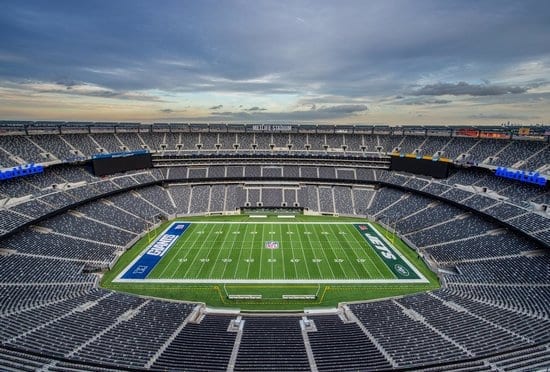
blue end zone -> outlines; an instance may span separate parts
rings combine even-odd
[[[180,236],[185,232],[190,225],[190,223],[178,223],[174,223],[148,247],[145,253],[141,255],[123,275],[121,279],[145,279],[155,266],[169,250]]]

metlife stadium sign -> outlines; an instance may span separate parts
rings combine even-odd
[[[516,180],[525,183],[535,184],[542,187],[546,186],[547,182],[546,177],[542,176],[537,172],[527,172],[519,170],[510,169],[503,167],[498,167],[495,172],[495,176]]]
[[[269,132],[291,132],[292,130],[292,125],[288,125],[264,124],[256,124],[252,126],[252,130],[254,131]]]
[[[24,165],[19,166],[2,170],[0,170],[0,181],[3,181],[11,179],[30,175],[34,174],[43,173],[44,169],[42,165],[31,163],[30,164]]]

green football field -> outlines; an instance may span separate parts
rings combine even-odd
[[[294,218],[279,218],[272,216],[265,218],[254,218],[247,216],[188,218],[168,223],[145,237],[121,258],[104,283],[106,287],[142,294],[197,301],[203,298],[205,302],[219,306],[266,305],[299,305],[301,295],[303,305],[328,305],[327,301],[331,296],[340,299],[348,297],[352,300],[384,296],[384,291],[388,294],[413,292],[434,286],[434,276],[402,241],[377,225],[364,220],[327,217],[310,217],[298,215]],[[184,232],[177,237],[170,235],[176,224],[186,224]],[[157,256],[152,264],[148,258],[153,252]],[[370,291],[360,295],[361,289]],[[161,244],[169,239],[171,244]],[[209,290],[215,293],[206,294]]]

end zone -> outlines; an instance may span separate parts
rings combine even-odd
[[[360,233],[367,241],[386,265],[399,280],[418,280],[421,282],[429,282],[417,269],[417,268],[408,261],[395,246],[391,243],[369,222],[365,223],[355,223],[354,225]]]
[[[113,281],[118,282],[128,280],[137,279],[144,280],[156,265],[174,244],[177,240],[187,229],[192,224],[187,222],[174,222],[152,243]]]

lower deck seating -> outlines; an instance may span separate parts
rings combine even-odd
[[[314,321],[317,331],[307,333],[315,361],[317,367],[319,371],[373,371],[391,368],[391,364],[386,359],[369,339],[356,323],[352,323],[344,324],[338,316],[334,315],[328,316],[314,316],[309,318]]]
[[[182,369],[186,371],[226,371],[228,367],[234,344],[236,337],[236,333],[227,331],[230,322],[232,318],[228,316],[212,316],[208,315],[198,324],[194,324],[188,323],[161,354],[152,366],[153,369],[172,370]]]
[[[245,317],[244,332],[241,341],[238,354],[235,365],[234,371],[256,371],[261,370],[284,371],[309,371],[310,367],[307,356],[302,336],[299,322],[299,318],[295,317]]]

